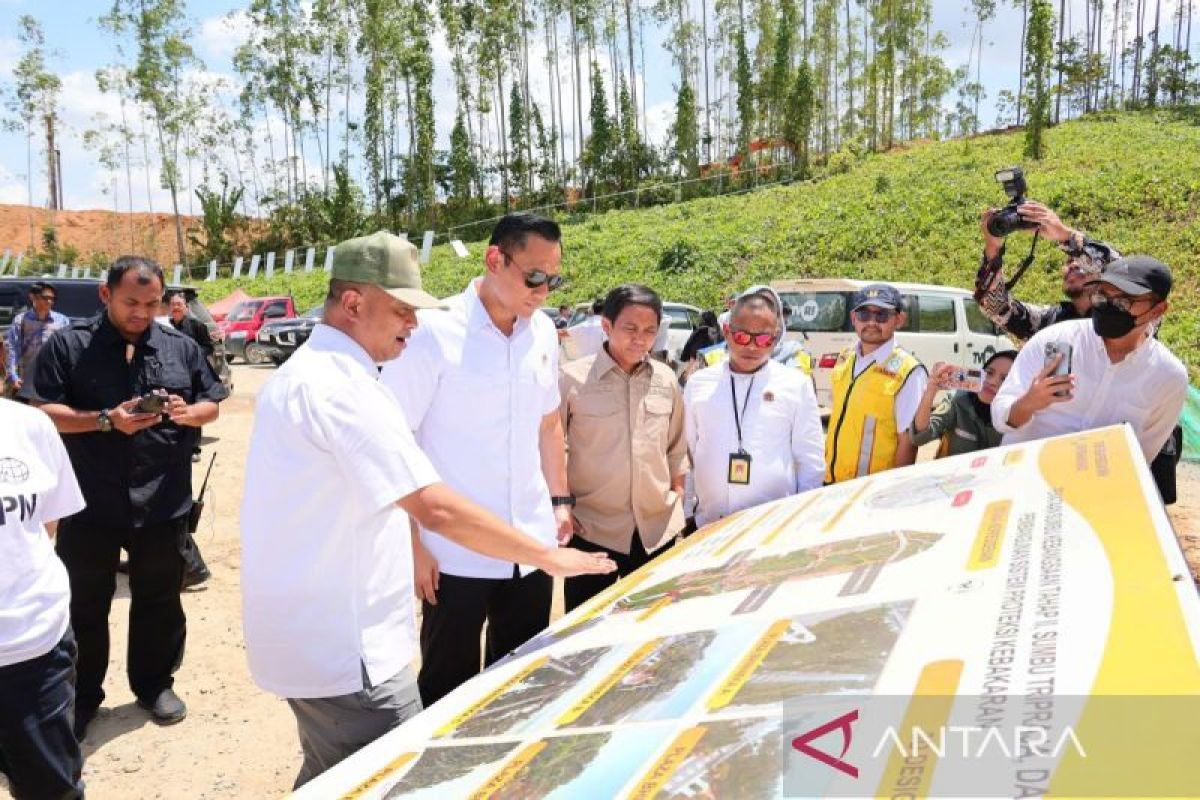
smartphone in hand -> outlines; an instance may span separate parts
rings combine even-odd
[[[1061,376],[1070,375],[1072,371],[1072,346],[1065,342],[1050,342],[1045,345],[1044,354],[1044,365],[1049,366],[1061,353],[1062,359],[1050,375],[1054,376]],[[1062,390],[1054,393],[1055,397],[1066,397],[1070,395],[1070,390]]]
[[[949,375],[938,382],[938,388],[944,390],[956,390],[960,389],[977,393],[983,389],[984,377],[982,370],[976,369],[956,367]]]

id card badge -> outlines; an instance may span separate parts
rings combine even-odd
[[[748,453],[742,452],[738,452],[729,454],[728,471],[727,480],[729,484],[738,485],[747,485],[750,481],[751,457]]]

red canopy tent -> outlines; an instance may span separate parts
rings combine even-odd
[[[213,303],[207,305],[207,309],[217,323],[222,321],[231,310],[239,303],[251,297],[240,289],[235,289],[231,294]]]

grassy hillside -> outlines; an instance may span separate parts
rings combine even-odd
[[[977,216],[986,205],[1000,205],[1005,198],[992,176],[996,169],[1021,162],[1022,135],[987,135],[970,141],[918,144],[898,152],[870,156],[852,163],[846,173],[735,197],[703,199],[666,207],[604,213],[567,226],[564,230],[566,287],[554,300],[585,300],[627,280],[655,286],[668,299],[714,308],[726,291],[777,278],[834,276],[971,286],[981,247]],[[1146,253],[1162,259],[1174,269],[1177,283],[1163,338],[1190,366],[1194,384],[1200,377],[1200,110],[1097,115],[1050,130],[1046,160],[1024,164],[1032,198],[1048,203],[1070,225],[1113,244],[1124,253]],[[440,295],[455,293],[478,271],[482,243],[467,243],[473,257],[459,260],[446,246],[438,246],[426,275],[426,288]],[[1028,300],[1049,302],[1059,298],[1062,255],[1053,247],[1040,243],[1037,264],[1024,278],[1016,294]],[[320,301],[325,275],[297,275],[238,282],[250,293],[291,292],[306,305]],[[1007,260],[1013,266],[1028,248],[1028,234],[1013,235]],[[223,296],[233,289],[233,280],[203,284],[206,300]]]

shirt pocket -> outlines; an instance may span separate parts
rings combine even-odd
[[[571,410],[574,415],[593,418],[605,418],[617,416],[623,412],[622,398],[619,392],[613,389],[583,391],[575,397]]]

